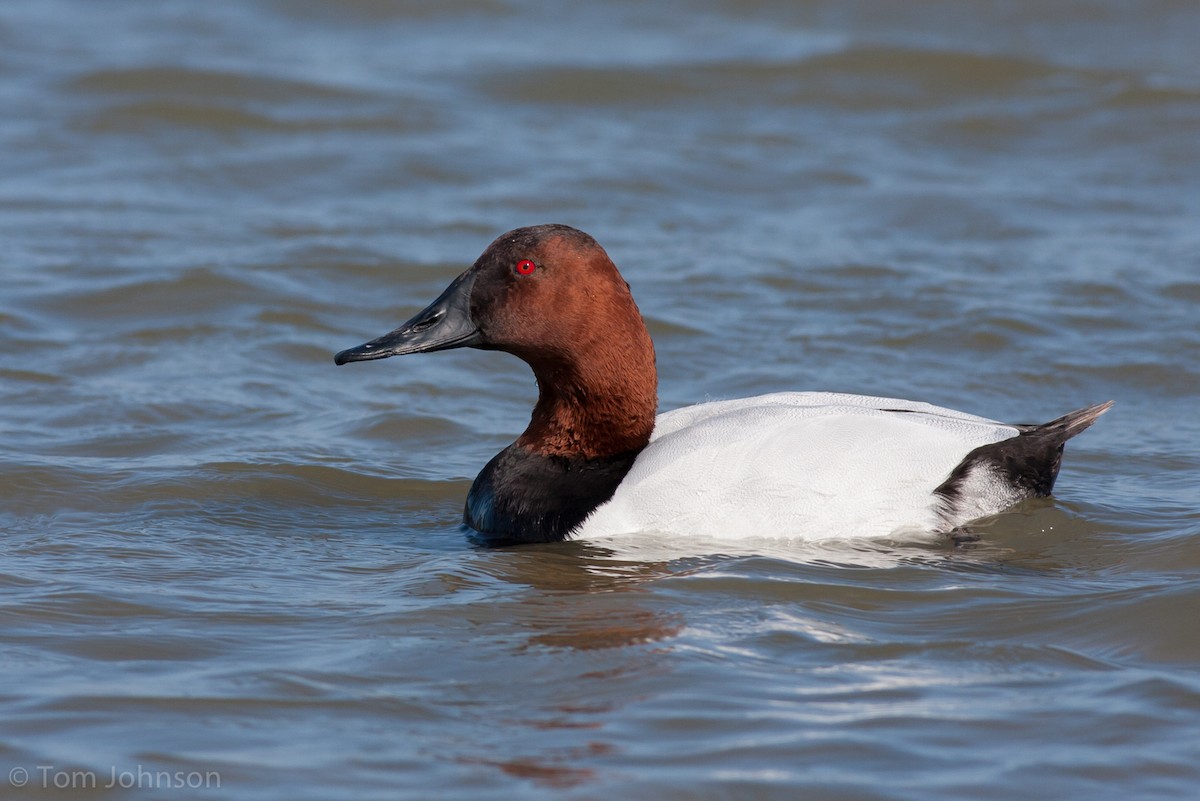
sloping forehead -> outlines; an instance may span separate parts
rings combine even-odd
[[[589,235],[579,230],[566,225],[550,224],[516,229],[508,232],[495,239],[485,252],[483,258],[513,258],[530,257],[536,255],[551,256],[555,254],[574,254],[601,251],[599,244]]]

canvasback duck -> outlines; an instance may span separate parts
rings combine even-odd
[[[904,536],[919,532],[954,534],[972,520],[995,514],[1026,498],[1050,495],[1066,441],[1091,425],[1112,403],[1094,405],[1041,425],[1010,425],[924,403],[832,393],[797,392],[699,404],[658,415],[655,356],[652,341],[628,286],[603,248],[588,234],[565,225],[542,225],[505,232],[429,306],[394,331],[334,356],[337,364],[464,347],[510,352],[531,365],[540,392],[526,431],[485,465],[467,494],[463,520],[481,541],[494,545],[590,538],[644,531],[712,537],[759,536],[813,539]]]

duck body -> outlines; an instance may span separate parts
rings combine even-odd
[[[950,501],[935,491],[972,450],[1020,435],[1014,427],[934,406],[895,399],[813,392],[773,394],[685,407],[659,416],[652,439],[608,502],[596,509],[579,530],[579,536],[594,537],[646,530],[693,533],[711,538],[777,536],[811,539],[874,537],[949,530],[966,521]],[[1012,504],[1000,484],[979,486],[977,504],[988,514]]]
[[[1026,498],[1048,495],[1054,486],[1065,441],[1090,426],[1111,404],[1088,407],[1042,425],[1011,425],[919,402],[821,392],[789,392],[700,404],[657,415],[657,379],[652,342],[626,284],[602,248],[588,235],[567,226],[549,225],[515,230],[501,236],[439,298],[395,331],[336,355],[337,364],[460,347],[505,350],[529,362],[538,381],[539,397],[526,432],[484,466],[468,493],[462,520],[480,541],[491,545],[555,541],[573,537],[596,539],[648,531],[710,538],[779,537],[814,540],[948,533],[977,518],[999,513]]]

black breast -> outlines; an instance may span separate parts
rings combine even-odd
[[[543,455],[530,452],[514,444],[497,454],[477,476],[468,495],[464,512],[464,523],[476,532],[483,541],[491,545],[562,541],[596,508],[610,499],[634,462],[637,452],[596,459]]]

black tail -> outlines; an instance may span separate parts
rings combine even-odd
[[[1043,424],[1017,426],[1023,434],[1035,434],[1057,438],[1063,443],[1090,427],[1098,418],[1112,407],[1113,400],[1071,412],[1059,418]]]
[[[1065,442],[1090,427],[1114,402],[1109,401],[1072,412],[1049,422],[1037,425],[1018,425],[1018,436],[979,447],[970,452],[935,491],[954,506],[980,475],[998,476],[1011,491],[1011,504],[1028,497],[1050,495],[1059,472]]]

